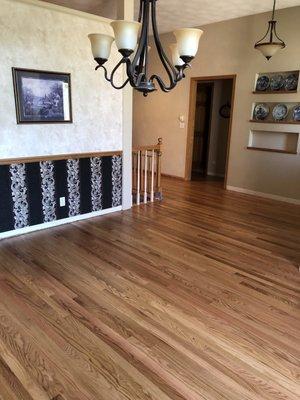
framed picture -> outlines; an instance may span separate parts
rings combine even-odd
[[[16,68],[12,68],[16,108],[17,124],[47,123],[72,123],[71,83],[71,77],[69,73],[65,73],[42,71]]]

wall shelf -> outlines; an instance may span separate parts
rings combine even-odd
[[[299,70],[296,70],[292,71],[287,71],[267,72],[257,73],[255,79],[253,91],[254,94],[284,94],[297,93],[300,89],[300,72]],[[296,76],[297,82],[297,88],[296,88],[292,90],[286,90],[283,82],[283,86],[279,89],[281,90],[271,90],[270,87],[270,80],[278,76],[282,76],[285,82],[285,80],[292,75]],[[264,90],[257,90],[257,85],[258,79],[263,76],[266,76],[269,80],[269,85],[264,92]]]
[[[250,131],[248,146],[247,147],[248,150],[255,150],[260,151],[280,153],[291,154],[298,154],[299,132],[283,132],[277,131],[255,130]]]
[[[279,90],[281,91],[254,91],[251,93],[256,94],[286,94],[297,93],[297,90],[288,91],[284,90]]]
[[[265,148],[257,147],[247,146],[248,151],[249,150],[252,150],[268,152],[280,153],[289,154],[297,154],[297,151],[291,151],[276,149]]]
[[[268,120],[258,120],[252,119],[248,121],[252,123],[272,124],[287,124],[296,125],[300,125],[300,121],[288,121],[282,120],[284,121]]]
[[[300,102],[277,102],[263,101],[261,102],[254,102],[252,105],[252,110],[250,118],[250,122],[257,123],[287,124],[296,125],[300,125],[300,121],[295,120],[295,111],[296,107],[300,107]],[[278,105],[282,105],[286,107],[287,112],[285,118],[281,120],[275,120],[273,114],[274,110]],[[265,118],[260,120],[256,119],[256,115],[255,111],[258,106],[262,109],[268,109],[269,111]],[[298,118],[298,113],[297,116]]]

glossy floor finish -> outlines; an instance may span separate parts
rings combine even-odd
[[[0,242],[0,400],[6,400],[155,400],[300,400],[299,364],[300,230],[300,207],[225,191],[218,182],[197,182],[189,183],[170,180],[164,182],[165,200],[160,204],[137,207],[130,211],[93,219]]]

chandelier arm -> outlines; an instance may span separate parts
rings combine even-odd
[[[151,76],[150,81],[153,82],[154,82],[155,79],[158,83],[162,91],[166,92],[170,92],[177,84],[182,78],[178,80],[177,79],[172,82],[169,86],[166,86],[164,82],[161,77],[155,74]]]
[[[156,1],[152,1],[152,19],[153,33],[155,41],[156,46],[159,54],[159,56],[166,70],[168,70],[168,66],[175,77],[176,74],[176,70],[175,68],[167,56],[164,50],[160,41],[157,24],[156,15]]]
[[[138,61],[138,65],[135,65],[134,68],[134,72],[136,72],[137,77],[143,70],[145,55],[145,47],[143,47],[141,52],[140,57]],[[144,7],[145,7],[144,0],[140,0],[140,9],[139,13],[138,22],[142,22],[142,18],[143,20],[145,17],[144,10],[145,12]],[[148,29],[146,30],[148,31]],[[148,32],[146,33],[148,34]],[[142,37],[141,38],[142,40]]]
[[[170,86],[168,87],[164,84],[161,78],[154,74],[150,79],[151,82],[154,79],[156,79],[163,91],[168,91],[172,89],[176,86],[177,82],[176,80],[178,76],[178,74],[175,68],[166,55],[160,41],[159,36],[156,18],[156,0],[152,4],[152,21],[153,33],[156,46],[158,51],[159,57],[168,75],[170,82]]]
[[[137,73],[140,78],[147,77],[148,67],[148,46],[149,38],[148,40],[149,32],[149,21],[150,15],[149,11],[150,5],[150,0],[146,1],[148,2],[147,9],[143,18],[143,23],[146,25],[145,30],[146,33],[144,37],[144,42],[141,54],[138,63],[136,70],[137,70]]]
[[[152,83],[155,79],[157,81],[162,91],[167,93],[168,92],[174,87],[177,85],[175,84],[172,88],[171,85],[168,87],[164,84],[163,80],[157,75],[156,76],[155,74],[151,76],[150,80]]]
[[[104,70],[104,75],[105,79],[109,82],[111,82],[111,80],[108,75],[108,72],[105,66],[103,65],[97,65],[95,69],[96,71],[101,68]]]
[[[126,63],[126,67],[128,65],[128,61],[130,62],[127,58],[123,57],[115,67],[112,71],[111,75],[110,80],[111,85],[116,89],[121,89],[125,87],[130,80],[130,78],[128,75],[128,79],[126,79],[124,83],[120,86],[115,85],[114,82],[114,78],[115,74],[119,68],[122,64]]]
[[[286,47],[286,45],[284,41],[278,36],[276,28],[276,25],[274,25],[274,29],[275,37],[281,42],[284,47]]]
[[[271,25],[269,21],[269,24],[268,29],[266,33],[260,40],[255,43],[255,46],[261,43],[266,39],[269,34],[271,29]]]
[[[121,86],[116,86],[111,80],[111,83],[112,87],[119,90],[124,88],[130,81],[129,77]]]
[[[174,79],[174,83],[172,83],[168,88],[163,81],[159,76],[155,74],[151,76],[150,80],[152,83],[155,79],[157,81],[162,91],[167,92],[171,91],[177,84],[179,82],[183,79],[185,78],[184,70],[190,66],[191,65],[187,64],[180,68],[176,74],[176,78]]]
[[[144,47],[141,53],[141,55],[139,59],[138,63],[135,68],[135,70],[137,74],[137,76],[141,74],[143,72],[145,60],[145,47]]]
[[[141,22],[143,13],[143,4],[144,4],[143,0],[140,0],[140,6],[139,11],[138,22]]]
[[[185,79],[184,70],[189,67],[190,67],[190,64],[187,64],[185,65],[178,70],[178,75],[176,81],[177,82],[181,81],[184,77]]]
[[[132,74],[132,64],[129,58],[125,58],[124,62],[126,63],[126,71],[130,85],[134,88],[136,87],[136,74]]]
[[[119,67],[125,62],[124,59],[121,59],[120,61],[113,70],[110,77],[109,77],[107,69],[104,65],[99,65],[94,69],[97,70],[101,67],[104,71],[104,76],[107,81],[111,83],[112,87],[116,89],[123,89],[127,84],[130,80],[129,78],[120,86],[115,85],[113,81],[114,77],[115,74]]]
[[[138,74],[142,73],[143,65],[144,61],[142,56],[144,52],[145,46],[147,42],[148,30],[148,24],[144,22],[148,20],[149,20],[149,0],[141,0],[143,3],[143,8],[142,6],[143,12],[142,19],[143,23],[142,26],[142,30],[138,47],[137,51],[134,57],[130,67],[130,75],[135,77],[136,73],[136,69],[138,68],[137,74],[138,72]]]

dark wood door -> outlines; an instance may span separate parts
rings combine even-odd
[[[203,176],[207,175],[208,152],[209,136],[211,113],[212,94],[213,88],[213,83],[201,83],[203,84],[198,84],[196,101],[195,122],[194,139],[193,154],[192,173]]]

